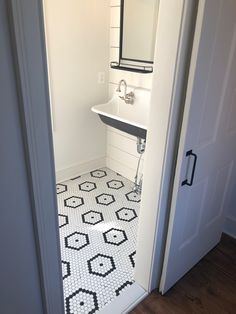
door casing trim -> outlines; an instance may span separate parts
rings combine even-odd
[[[44,313],[53,314],[64,314],[64,308],[60,251],[59,235],[56,192],[55,173],[49,99],[44,33],[44,29],[42,11],[42,4],[40,0],[10,0],[8,5],[9,11],[9,23],[11,31],[11,40],[14,54],[19,102],[19,108],[24,142],[31,201],[32,215],[34,226],[35,242],[37,250],[38,260],[38,264],[41,286],[41,293]]]
[[[60,314],[64,313],[58,225],[56,192],[55,187],[55,175],[52,134],[51,126],[47,63],[45,43],[42,0],[10,0],[10,10],[12,30],[12,39],[15,50],[16,68],[19,85],[20,108],[25,142],[25,149],[28,161],[28,175],[31,188],[32,214],[34,221],[35,235],[38,251],[38,259],[41,278],[42,294],[45,312],[49,314],[55,313]],[[189,21],[189,16],[194,9],[194,0],[162,0],[160,4],[160,14],[167,12],[170,16],[171,23],[164,34],[163,30],[166,26],[166,21],[161,17],[158,23],[157,40],[157,47],[155,55],[156,62],[154,74],[148,141],[144,170],[144,179],[143,196],[141,204],[140,222],[138,231],[137,258],[135,276],[135,282],[148,292],[158,287],[162,266],[168,214],[169,198],[175,158],[176,130],[179,125],[178,113],[181,109],[181,104],[184,82],[184,58],[188,44],[189,34],[186,30],[186,26]],[[159,45],[163,40],[165,34],[164,44]],[[159,246],[160,241],[163,245]]]

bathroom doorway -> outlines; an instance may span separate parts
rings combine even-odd
[[[161,267],[160,258],[164,245],[164,230],[163,217],[166,206],[163,206],[168,194],[166,188],[164,193],[160,193],[164,185],[168,186],[168,175],[162,174],[166,171],[164,166],[172,164],[172,154],[168,154],[168,159],[165,155],[166,150],[172,150],[174,140],[170,141],[170,145],[166,148],[166,141],[169,129],[169,118],[174,106],[172,102],[165,98],[161,100],[165,101],[165,105],[162,104],[164,111],[160,110],[160,102],[159,107],[152,104],[157,100],[154,96],[151,103],[152,105],[152,117],[150,126],[147,152],[148,152],[144,167],[144,184],[141,205],[140,218],[138,230],[138,246],[134,276],[135,282],[122,293],[114,299],[110,305],[106,305],[106,309],[111,312],[111,308],[116,309],[118,313],[127,312],[134,304],[142,299],[153,287],[157,287],[158,283],[158,273],[160,273]],[[179,60],[176,60],[176,56],[180,45],[181,48],[186,47],[183,42],[179,43],[179,33],[185,32],[184,31],[186,24],[188,25],[188,14],[185,14],[188,7],[188,4],[181,2],[182,5],[176,5],[173,10],[175,16],[168,17],[173,20],[172,27],[167,28],[166,36],[170,36],[173,40],[166,43],[168,47],[164,46],[166,51],[171,51],[171,56],[163,68],[159,67],[158,72],[159,74],[161,69],[165,75],[166,80],[173,83],[174,71]],[[42,246],[39,251],[41,256],[43,256],[42,261],[48,261],[48,263],[42,264],[42,273],[47,279],[45,286],[43,288],[45,293],[45,297],[53,304],[54,304],[51,288],[46,291],[47,283],[51,283],[53,287],[56,286],[52,283],[57,282],[57,287],[60,287],[61,277],[59,278],[52,277],[51,273],[47,265],[51,265],[50,261],[50,245],[47,252],[43,249],[47,244],[47,232],[43,233],[39,226],[46,227],[51,225],[44,219],[49,217],[45,214],[45,216],[36,216],[36,224],[38,228],[37,233],[41,232],[39,236],[39,242]],[[89,241],[86,232],[74,231],[72,233],[77,232],[76,234],[69,234],[65,236],[62,242],[66,247],[70,249],[71,254],[82,251],[81,246],[84,249],[88,247],[88,243]],[[69,312],[71,307],[76,306],[82,307],[86,304],[84,300],[80,300],[81,295],[88,297],[88,307],[91,301],[92,305],[97,310],[96,298],[92,291],[87,292],[83,287],[75,287],[75,291],[70,294],[65,302],[66,303],[70,303],[69,308]],[[96,169],[89,171],[79,171],[89,174],[89,178],[85,178],[83,181],[76,183],[76,188],[91,189],[91,185],[84,182],[94,183],[91,178],[98,177],[107,177],[106,169],[104,169],[103,158],[101,157],[96,159],[97,164]],[[63,171],[59,172],[61,179],[56,180],[59,182],[58,191],[58,195],[65,193],[67,189],[66,183],[70,176],[70,181],[75,181],[80,179],[77,177],[72,177],[71,172],[73,167],[69,169],[58,169]],[[24,26],[32,23],[31,15],[27,15],[27,11],[24,6],[26,3],[16,3],[14,7],[16,17],[22,22],[20,12],[24,12],[24,22],[21,26],[22,28],[26,27],[25,31],[29,32],[33,28]],[[44,121],[46,125],[46,130],[50,136],[44,136],[44,140],[41,140],[42,132],[37,134],[38,129],[33,127],[30,123],[27,129],[27,135],[34,134],[36,133],[35,138],[36,143],[44,143],[48,138],[51,139],[50,126],[48,119],[49,115]],[[71,195],[66,195],[65,199],[61,200],[62,204],[73,210],[73,206],[80,208],[84,202],[83,196]],[[52,88],[52,84],[60,82],[62,90],[61,98],[58,99],[59,106],[66,107],[66,103],[63,103],[64,99],[64,85],[68,84],[60,74],[58,73],[55,80],[51,81],[50,87]],[[83,132],[82,137],[78,138],[79,134],[75,132],[76,136],[70,139],[73,144],[73,149],[78,141],[79,144],[81,154],[84,152],[84,142],[80,140],[83,136],[87,141],[90,133],[88,129],[88,134]],[[93,264],[93,257],[99,254],[99,258],[107,254],[98,253],[86,260],[86,271],[92,268],[93,275],[99,277],[103,277],[98,275],[102,271],[94,270]],[[78,116],[74,114],[75,118],[75,121],[70,119],[68,115],[62,113],[59,115],[64,127],[69,121],[74,132],[75,130],[75,122],[77,122]],[[45,38],[42,35],[41,15],[37,11],[38,7],[33,2],[31,9],[35,14],[39,18],[34,20],[40,21],[36,26],[40,25],[40,32],[36,33],[39,39]],[[21,33],[17,33],[19,37],[18,45],[25,43],[21,46],[27,47],[26,54],[36,47],[24,39],[29,37],[21,37]],[[60,229],[68,227],[66,213],[60,213]],[[71,270],[65,260],[62,266],[65,279],[69,278]],[[60,135],[67,136],[66,129],[64,129],[65,133],[61,133],[58,128],[58,118],[53,121],[53,126],[57,133],[56,137]],[[81,213],[79,218],[83,221],[89,222],[89,226],[94,219],[95,216],[84,217],[87,213]],[[35,107],[32,105],[26,111],[25,116],[29,111],[34,119],[37,123],[38,117],[34,111]],[[69,157],[67,142],[66,140],[63,147],[63,157]],[[40,62],[45,62],[44,53],[38,48],[34,53],[38,53],[42,52],[43,58],[38,57]],[[96,125],[100,125],[101,122],[93,115],[92,122]],[[101,142],[98,143],[92,140],[92,147],[101,147]],[[68,46],[60,46],[55,49],[61,48],[63,53],[68,50]],[[60,144],[56,141],[54,141],[55,150],[60,149]],[[40,173],[38,173],[35,179],[38,183],[42,179]],[[65,68],[69,70],[69,74],[74,75],[75,73],[73,68]],[[82,115],[84,118],[82,122],[87,121],[82,126],[86,127],[88,117]],[[105,261],[99,261],[98,267],[103,267],[105,265]],[[103,234],[110,229],[108,229],[102,233],[103,240],[107,239],[107,234]],[[157,84],[157,71],[154,72],[155,77],[153,83]],[[181,70],[180,73],[178,72],[175,77],[179,77],[181,82],[182,76]],[[62,180],[62,176],[66,174],[70,173],[69,177]],[[159,137],[158,145],[155,143],[157,134],[160,134]],[[37,64],[33,63],[36,68],[30,67],[32,72],[37,69]],[[176,93],[180,91],[182,86],[177,86]],[[20,65],[22,60],[18,49],[19,56],[18,56]],[[112,270],[114,267],[111,259],[109,259]],[[31,161],[32,164],[39,162],[38,159]],[[53,155],[51,153],[50,162],[50,166],[52,163]],[[159,124],[155,123],[157,118],[162,122]],[[91,164],[95,160],[89,160],[87,166]],[[164,39],[159,35],[159,39],[160,43]],[[71,243],[71,236],[78,235],[78,237],[73,238]],[[17,11],[18,7],[22,6],[21,11]],[[170,91],[174,85],[169,84]],[[91,89],[91,87],[85,94],[87,96]],[[163,20],[163,24],[162,27],[167,27]],[[60,36],[62,35],[64,29],[61,29]],[[53,239],[56,238],[57,234],[53,234]],[[16,26],[15,31],[16,32],[20,31]],[[49,68],[54,66],[49,62]],[[38,111],[43,107],[37,106]],[[101,273],[106,276],[107,271]],[[27,63],[31,58],[24,60]],[[97,132],[97,135],[106,134]],[[102,202],[106,202],[108,201],[103,198]],[[45,63],[44,64],[41,69],[45,69]],[[109,189],[108,182],[105,182],[106,185]],[[41,44],[44,48],[44,40]],[[129,197],[125,192],[125,198]],[[117,213],[116,218],[121,216]],[[99,215],[98,219],[104,218]],[[53,103],[56,99],[52,97]],[[45,89],[46,84],[42,84]],[[78,170],[77,165],[73,165]],[[99,197],[100,193],[94,197]],[[162,245],[157,245],[157,241]],[[56,117],[53,113],[52,118]],[[112,177],[112,180],[118,180]],[[87,191],[81,191],[86,194]],[[39,148],[37,151],[42,152]],[[35,167],[36,170],[41,168]],[[71,42],[71,38],[67,39]],[[60,63],[60,59],[56,61]],[[72,198],[76,196],[76,200]],[[46,207],[42,207],[43,211]],[[83,218],[81,214],[85,214]],[[33,77],[36,77],[35,72]],[[59,163],[62,161],[59,158]],[[38,184],[41,188],[41,183]],[[40,33],[42,37],[37,34]],[[46,76],[44,76],[45,80],[46,82]],[[54,108],[52,108],[52,114],[53,112]],[[159,210],[161,206],[162,211]],[[107,275],[111,275],[113,271],[112,272]],[[51,143],[45,142],[50,145]],[[34,173],[31,175],[34,177]],[[38,214],[38,208],[36,212]],[[97,267],[97,263],[94,266]]]
[[[145,296],[147,292],[157,287],[157,281],[160,274],[162,253],[164,248],[166,209],[168,190],[163,193],[162,205],[157,192],[150,193],[150,188],[160,186],[162,178],[158,172],[153,176],[154,169],[149,167],[144,151],[147,143],[149,160],[155,158],[162,169],[165,159],[165,136],[159,139],[161,144],[157,147],[154,141],[156,126],[152,120],[152,132],[147,138],[147,142],[121,128],[119,124],[104,126],[104,111],[106,119],[115,118],[102,109],[113,102],[124,101],[121,108],[131,112],[129,116],[148,119],[150,109],[152,117],[160,114],[150,101],[154,81],[152,72],[143,67],[147,73],[121,71],[113,68],[109,69],[109,63],[121,55],[120,47],[121,15],[123,1],[104,1],[100,3],[92,1],[84,3],[72,2],[71,7],[64,3],[55,5],[52,1],[44,0],[44,9],[51,102],[51,107],[56,168],[58,208],[64,294],[64,304],[66,313],[86,311],[106,311],[115,303],[118,313],[127,308],[132,302],[136,302]],[[187,38],[190,32],[187,27],[190,23],[189,13],[192,9],[192,4],[184,4],[178,7],[179,18],[183,20],[183,25],[176,18],[176,38],[181,31]],[[169,185],[172,173],[173,152],[176,138],[174,135],[168,146],[167,173],[164,184]],[[168,117],[172,109],[168,102],[157,134],[168,134]],[[181,53],[185,55],[188,45],[183,39]],[[173,117],[172,131],[177,128],[178,117]],[[153,203],[164,208],[160,217]],[[173,39],[171,50],[175,51],[179,48]],[[184,74],[182,68],[178,74],[181,81]],[[144,177],[144,194],[141,194],[143,177]],[[134,104],[130,102],[131,93],[134,97]],[[93,54],[93,49],[98,49],[98,55]],[[181,82],[176,92],[182,89]],[[86,42],[82,40],[84,36],[88,38]],[[150,209],[146,216],[147,205]],[[142,109],[138,115],[139,106]],[[145,185],[145,175],[148,178]],[[103,117],[101,122],[98,115]],[[179,111],[177,105],[174,110]],[[148,147],[149,141],[153,144]],[[136,123],[135,127],[142,125]]]
[[[161,11],[158,28],[156,59],[160,61],[155,66],[152,94],[147,151],[144,166],[144,180],[139,219],[135,273],[135,283],[100,312],[126,313],[149,292],[158,285],[162,269],[163,253],[166,247],[166,259],[171,255],[172,263],[165,263],[166,270],[162,274],[176,273],[176,259],[173,253],[180,249],[175,245],[169,246],[176,243],[176,232],[172,233],[171,229],[176,222],[181,234],[183,227],[182,218],[186,218],[186,225],[192,217],[179,215],[177,221],[174,217],[175,207],[170,218],[170,224],[167,210],[170,199],[170,192],[174,175],[172,171],[178,147],[176,140],[181,124],[178,118],[183,109],[183,92],[186,81],[186,62],[191,54],[189,48],[194,29],[192,27],[194,21],[192,13],[198,11],[198,27],[209,30],[210,19],[204,8],[207,3],[209,15],[225,25],[219,28],[219,23],[213,23],[220,32],[221,36],[228,39],[228,45],[232,45],[230,51],[230,58],[220,58],[224,62],[229,62],[225,69],[227,73],[227,83],[231,73],[235,73],[231,64],[234,59],[235,28],[231,27],[231,34],[227,30],[228,24],[223,22],[231,16],[230,23],[235,26],[234,11],[235,3],[231,2],[225,6],[223,1],[219,1],[217,6],[212,2],[202,0],[197,11],[193,1],[172,1],[166,0],[161,2]],[[64,312],[62,292],[62,277],[59,244],[59,238],[55,186],[55,178],[53,164],[52,139],[46,67],[45,47],[41,1],[10,0],[8,10],[4,12],[9,18],[7,38],[11,40],[12,46],[9,54],[13,60],[15,74],[14,87],[17,87],[19,101],[16,110],[20,121],[18,129],[24,140],[22,146],[24,153],[28,188],[27,198],[30,204],[27,216],[27,228],[30,227],[33,241],[27,253],[35,252],[36,262],[30,264],[35,266],[31,273],[37,275],[38,288],[36,293],[39,303],[36,310],[40,313],[44,312],[61,314]],[[200,46],[206,49],[205,45],[198,45],[207,32],[197,31],[191,65],[199,65],[196,52]],[[90,302],[79,298],[84,292],[83,288],[78,288],[73,296],[79,297],[75,303],[71,303],[72,307],[83,306]],[[214,52],[213,56],[220,56],[215,44],[221,37],[210,38]],[[189,254],[180,255],[179,266],[186,265],[183,261],[189,258]],[[94,295],[85,291],[86,296],[92,300],[96,311],[96,299]],[[165,245],[165,234],[169,224],[169,243]],[[163,288],[164,293],[174,282],[173,279]],[[208,67],[218,70],[214,62],[208,62]],[[231,133],[232,113],[229,109],[228,113]],[[20,273],[25,277],[25,268],[19,266]],[[102,170],[90,170],[90,175],[94,172],[98,175]],[[189,101],[186,107],[187,117],[190,106]],[[220,84],[222,89],[227,85],[231,88],[231,84]],[[208,210],[204,214],[210,214],[211,207],[207,206]],[[201,65],[204,72],[206,67],[204,61]],[[62,120],[68,121],[68,116],[64,115]],[[187,127],[181,128],[185,135]],[[85,235],[82,241],[86,247]],[[100,261],[99,267],[103,267],[104,263]],[[25,309],[29,305],[21,303]],[[209,34],[205,42],[209,43]],[[226,101],[226,106],[233,103]],[[217,175],[222,185],[221,176]],[[233,33],[234,41],[230,40]],[[67,237],[66,245],[70,244]],[[182,179],[176,175],[176,180]],[[191,73],[198,74],[198,70]],[[64,224],[68,220],[64,217]],[[174,240],[170,241],[173,234]],[[214,89],[218,93],[220,89]],[[211,221],[213,216],[209,215]],[[195,249],[195,253],[200,251]]]
[[[123,296],[130,288],[134,290],[137,237],[141,199],[147,128],[147,122],[151,95],[152,73],[142,74],[134,72],[131,78],[128,72],[110,69],[109,65],[119,52],[119,37],[122,5],[122,1],[96,1],[90,0],[85,2],[71,1],[70,6],[65,2],[44,0],[44,15],[48,70],[48,75],[50,86],[51,110],[53,132],[60,243],[65,313],[99,312],[116,299]],[[114,99],[114,107],[117,103],[126,115],[120,123],[124,123],[129,117],[136,118],[136,125],[125,129],[111,123],[107,126],[99,119],[101,103],[106,105],[110,99]],[[155,10],[157,1],[153,0]],[[152,35],[154,42],[156,33]],[[110,119],[108,110],[106,117]],[[143,78],[143,83],[138,81]]]

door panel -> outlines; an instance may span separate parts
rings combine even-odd
[[[213,179],[211,183],[213,188],[212,194],[210,195],[209,200],[209,204],[206,204],[209,209],[205,213],[203,217],[204,225],[205,223],[205,228],[208,228],[212,223],[213,225],[215,221],[221,217],[224,207],[225,196],[228,190],[229,181],[232,171],[232,163],[229,163],[231,164],[225,166],[219,170],[215,176],[213,174]],[[217,208],[216,206],[215,208],[214,203],[218,204]]]
[[[203,180],[197,184],[193,187],[193,193],[188,195],[188,199],[186,204],[185,205],[185,214],[182,232],[181,247],[182,248],[195,238],[198,235],[199,231],[200,221],[200,217],[199,212],[201,212],[203,207],[203,201],[198,203],[199,202],[194,202],[194,198],[201,200],[206,190],[207,185],[207,181]],[[191,212],[187,210],[189,206],[192,206],[192,212]],[[183,198],[184,200],[184,196],[183,194]]]
[[[235,91],[236,81],[236,1],[232,0],[200,0],[194,42],[183,122],[174,187],[171,209],[171,213],[163,271],[161,282],[161,291],[164,293],[211,249],[217,244],[220,239],[224,215],[227,205],[229,192],[234,181],[235,171],[233,171],[236,155],[236,95]],[[193,160],[191,156],[186,157],[186,152],[191,149],[198,156],[193,186],[182,185],[183,180],[192,176]]]
[[[28,172],[24,147],[24,141],[20,116],[18,93],[15,71],[15,61],[13,55],[13,48],[11,42],[11,37],[10,24],[8,18],[9,13],[7,0],[0,0],[0,93],[1,97],[0,108],[0,215],[0,246],[1,250],[0,265],[0,313],[9,314],[30,313],[39,314],[43,314],[42,297],[42,292],[40,280],[36,240],[35,238],[30,188],[27,175]]]

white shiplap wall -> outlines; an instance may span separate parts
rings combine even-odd
[[[136,138],[128,134],[119,131],[108,126],[107,131],[107,166],[111,169],[119,173],[129,179],[133,181],[135,174],[138,161],[138,154],[136,150]],[[115,91],[120,80],[125,79],[129,87],[139,87],[151,90],[152,82],[152,74],[142,74],[124,71],[115,70],[110,68],[109,73],[109,97],[111,97]],[[110,49],[110,61],[118,61],[119,57],[119,45],[120,23],[120,0],[110,0]],[[141,171],[142,169],[143,159],[141,165]]]

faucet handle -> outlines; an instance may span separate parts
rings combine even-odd
[[[130,92],[125,95],[129,97],[127,98],[135,98],[135,95],[133,91]]]
[[[121,96],[119,96],[119,98],[125,101],[127,99],[125,97]]]
[[[135,96],[134,92],[130,91],[132,92],[127,93],[125,97],[125,99],[124,99],[127,104],[133,104],[134,102]]]

